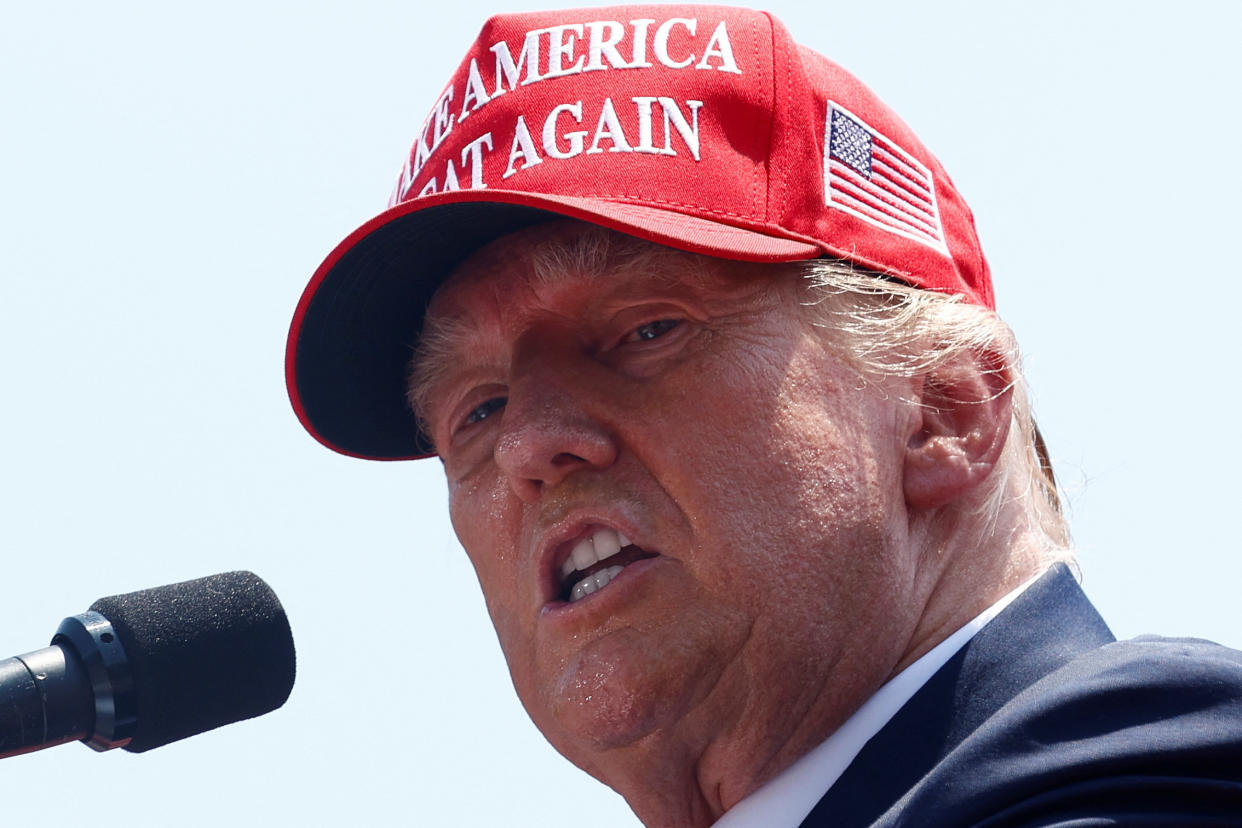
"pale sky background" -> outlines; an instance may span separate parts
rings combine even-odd
[[[561,819],[588,826],[634,826],[624,802],[553,753],[517,704],[472,574],[448,527],[439,463],[369,464],[331,454],[305,434],[290,411],[282,379],[284,340],[295,301],[317,264],[346,233],[381,209],[421,121],[488,13],[526,5],[501,2],[83,2],[7,4],[0,33],[0,348],[3,357],[0,658],[45,646],[62,617],[83,611],[98,597],[244,567],[268,579],[289,611],[300,669],[291,700],[278,712],[140,755],[64,746],[0,764],[3,822],[99,826],[333,825],[534,826]],[[1023,343],[1038,416],[1069,494],[1085,587],[1118,634],[1198,635],[1241,647],[1242,544],[1237,539],[1240,398],[1235,308],[1242,166],[1239,155],[1242,5],[1230,2],[771,2],[795,38],[852,69],[903,115],[944,163],[975,210],[1001,307]]]

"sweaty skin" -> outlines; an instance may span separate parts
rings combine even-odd
[[[445,465],[453,525],[474,566],[519,696],[537,726],[564,756],[621,792],[648,825],[704,825],[827,736],[883,683],[1008,589],[969,592],[946,577],[957,557],[937,536],[936,511],[968,490],[989,460],[962,454],[987,440],[956,439],[942,419],[928,423],[920,379],[864,380],[808,323],[798,276],[659,248],[649,256],[570,256],[549,267],[547,243],[571,244],[596,230],[560,221],[507,236],[474,254],[439,291],[428,314],[428,330],[439,332],[421,411]],[[602,527],[613,528],[653,556],[633,563],[604,588],[573,604],[560,600],[559,570],[574,542]]]

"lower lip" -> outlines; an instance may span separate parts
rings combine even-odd
[[[657,556],[636,561],[628,565],[602,589],[590,594],[575,602],[556,600],[546,603],[541,610],[541,616],[548,621],[553,623],[563,618],[567,620],[577,617],[582,614],[593,614],[597,612],[611,613],[637,589],[644,574],[653,568],[659,566],[667,560],[661,556]]]

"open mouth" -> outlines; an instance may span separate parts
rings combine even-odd
[[[656,553],[646,551],[635,545],[622,534],[613,529],[601,527],[575,543],[570,554],[561,566],[559,574],[559,599],[572,603],[606,587],[626,566],[639,560],[655,557]]]

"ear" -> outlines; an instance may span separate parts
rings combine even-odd
[[[984,351],[964,353],[924,376],[911,432],[908,437],[905,456],[903,485],[906,502],[911,508],[934,509],[963,497],[982,483],[997,465],[1009,433],[1011,418],[1012,373],[1005,359],[998,354]]]

